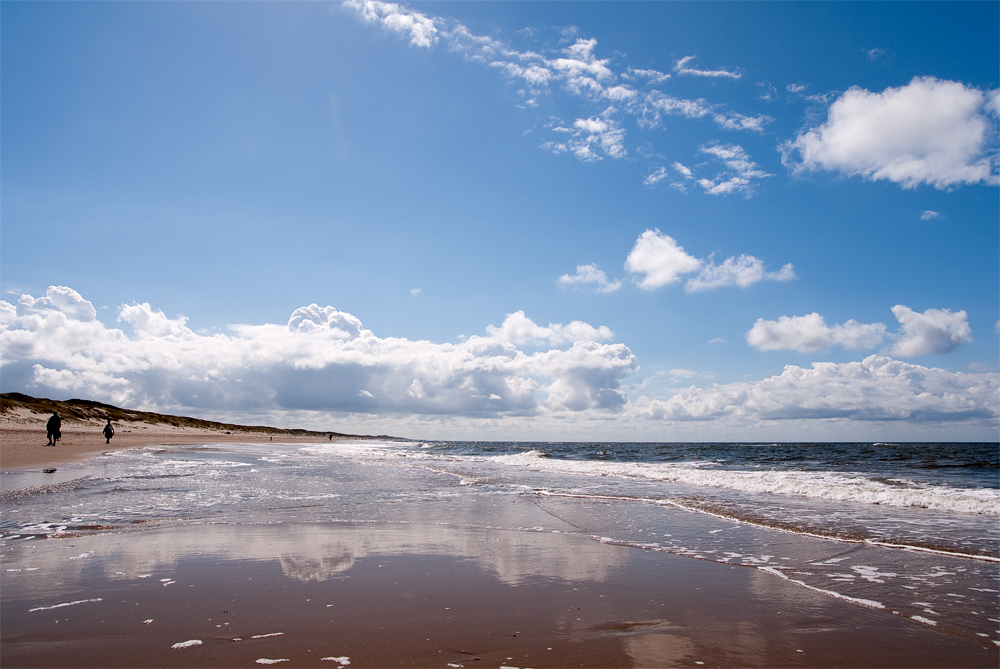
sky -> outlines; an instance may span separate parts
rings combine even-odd
[[[1000,439],[1000,4],[993,2],[558,2],[2,2],[0,12],[0,389],[56,399],[88,398],[126,407],[246,423],[431,439],[677,441],[947,441]]]

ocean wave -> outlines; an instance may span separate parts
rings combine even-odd
[[[529,467],[537,470],[593,476],[610,476],[706,486],[752,493],[783,494],[836,501],[923,508],[940,511],[995,515],[1000,515],[1000,491],[993,489],[953,487],[920,483],[899,478],[883,479],[839,472],[760,471],[713,469],[700,464],[696,466],[668,463],[624,463],[559,459],[544,457],[538,450],[498,456],[489,459],[515,467]]]

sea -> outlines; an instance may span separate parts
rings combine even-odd
[[[58,467],[56,472],[4,472],[0,477],[0,552],[6,573],[31,568],[16,563],[18,545],[104,533],[141,533],[155,527],[198,524],[237,525],[292,524],[306,526],[328,523],[421,525],[580,534],[594,541],[755,569],[815,592],[908,619],[991,647],[1000,646],[1000,446],[996,443],[683,443],[416,441],[366,439],[353,441],[156,446],[110,451],[90,461]],[[332,569],[350,568],[341,555]]]

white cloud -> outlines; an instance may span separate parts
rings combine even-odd
[[[942,189],[959,184],[998,183],[996,158],[990,143],[996,130],[985,114],[991,101],[990,94],[959,82],[939,80],[933,77],[915,77],[909,84],[875,93],[856,87],[850,89],[830,105],[827,123],[806,131],[781,147],[785,163],[797,170],[831,170],[875,180],[889,180],[909,189],[926,183]],[[801,163],[793,163],[794,152],[799,154]]]
[[[870,62],[875,62],[879,60],[888,53],[888,49],[884,48],[874,48],[869,50],[865,51],[866,56]]]
[[[965,311],[953,312],[946,309],[928,309],[922,314],[902,305],[896,305],[891,310],[901,325],[898,333],[888,334],[883,323],[862,324],[852,319],[841,325],[828,326],[822,316],[815,312],[806,316],[780,317],[778,321],[769,321],[759,318],[746,336],[749,345],[762,351],[793,350],[805,353],[828,349],[838,346],[851,349],[873,348],[881,344],[887,337],[896,341],[888,352],[892,355],[907,357],[948,353],[960,345],[971,342],[972,336]]]
[[[418,287],[417,288],[413,288],[409,291],[411,295],[416,296],[420,295],[422,291],[422,289]]]
[[[674,162],[672,166],[675,170],[681,174],[686,178],[693,178],[693,174],[691,169],[678,162]]]
[[[673,97],[656,90],[643,94],[641,103],[636,106],[636,112],[639,116],[641,124],[649,128],[654,128],[660,126],[662,115],[677,116],[693,119],[709,117],[722,128],[729,130],[749,130],[762,133],[764,125],[773,121],[772,117],[765,115],[752,117],[732,112],[719,111],[719,107],[710,103],[703,99],[692,100]]]
[[[627,151],[624,145],[625,131],[609,116],[614,110],[610,109],[605,111],[605,117],[593,117],[575,120],[572,128],[565,127],[559,119],[555,119],[545,126],[554,132],[569,136],[563,142],[544,141],[539,146],[554,153],[571,153],[582,162],[593,162],[603,159],[602,154],[618,159],[626,157]]]
[[[596,58],[593,53],[597,43],[596,39],[592,38],[588,40],[578,38],[576,43],[564,50],[568,57],[555,59],[550,63],[555,69],[569,72],[571,77],[583,72],[597,79],[604,79],[612,77],[612,71],[607,67],[608,59],[602,60]]]
[[[438,39],[438,30],[433,20],[418,12],[406,9],[398,4],[389,2],[381,2],[377,0],[345,0],[344,5],[357,11],[365,21],[380,24],[392,31],[409,35],[411,45],[427,48],[431,47]]]
[[[652,69],[638,69],[630,67],[622,76],[627,79],[640,77],[648,79],[650,84],[658,84],[667,81],[671,76],[671,75]]]
[[[697,276],[688,280],[685,286],[686,292],[697,292],[721,287],[734,286],[745,288],[753,284],[764,280],[777,281],[790,281],[796,278],[792,264],[786,264],[777,272],[768,272],[765,268],[763,261],[753,256],[743,254],[737,258],[729,257],[719,265],[714,264],[711,259],[705,263]]]
[[[736,286],[743,288],[764,280],[779,281],[788,281],[796,278],[793,266],[788,263],[777,272],[768,272],[762,261],[745,253],[737,258],[730,257],[717,266],[710,256],[708,260],[701,260],[688,254],[673,238],[657,230],[647,230],[640,235],[626,260],[625,268],[634,274],[644,275],[637,283],[641,289],[651,290],[679,281],[682,275],[698,272],[696,276],[689,279],[685,286],[686,292],[697,292],[721,287]]]
[[[24,295],[16,306],[0,300],[0,346],[5,387],[58,395],[67,393],[139,408],[257,412],[309,410],[390,414],[494,417],[584,410],[617,411],[627,402],[620,383],[636,369],[635,357],[623,343],[604,343],[614,336],[606,326],[595,327],[581,321],[540,327],[519,311],[508,315],[500,327],[488,327],[486,336],[473,336],[456,345],[376,336],[351,314],[315,305],[295,309],[287,324],[234,325],[228,334],[198,334],[187,327],[183,317],[171,319],[144,303],[123,306],[119,318],[135,329],[133,338],[96,320],[94,307],[69,287],[52,287],[42,299]],[[519,347],[528,344],[535,350],[530,353]]]
[[[922,315],[903,305],[896,305],[891,310],[901,325],[901,331],[898,340],[891,350],[891,354],[906,357],[948,353],[960,345],[972,342],[972,335],[965,310],[952,313],[949,309],[927,309]]]
[[[347,0],[342,4],[368,23],[376,23],[391,31],[407,37],[415,47],[431,48],[439,44],[469,60],[486,64],[524,87],[517,92],[528,99],[518,107],[536,107],[540,96],[554,93],[556,87],[582,99],[593,108],[574,122],[575,134],[572,139],[545,139],[539,143],[539,148],[558,154],[569,154],[584,162],[597,162],[604,156],[623,158],[628,155],[624,144],[625,130],[621,123],[610,118],[616,114],[635,116],[640,127],[653,128],[660,124],[662,114],[693,118],[708,118],[725,130],[759,132],[774,119],[766,115],[753,116],[731,111],[702,99],[690,100],[674,98],[649,87],[666,81],[672,76],[656,70],[627,67],[617,74],[611,67],[612,59],[597,57],[597,39],[576,37],[577,30],[563,32],[563,37],[573,37],[575,42],[553,53],[517,50],[491,37],[473,34],[466,26],[452,19],[428,16],[399,4],[374,0]],[[700,70],[688,66],[692,56],[677,61],[675,69],[682,74],[709,77],[740,78],[739,73],[722,70]],[[727,177],[727,182],[705,187],[713,193],[751,192],[743,177]],[[639,90],[629,84],[645,80]],[[549,128],[554,133],[565,128]]]
[[[987,100],[986,105],[986,110],[990,113],[994,115],[1000,116],[1000,89],[996,89],[986,93]]]
[[[455,345],[376,336],[349,313],[314,305],[297,309],[286,324],[238,325],[223,335],[192,332],[182,317],[168,318],[142,302],[120,308],[120,317],[137,329],[133,337],[97,321],[92,304],[68,287],[52,287],[41,297],[24,296],[17,305],[0,300],[0,340],[5,388],[51,396],[82,396],[130,407],[217,418],[226,416],[327,429],[332,419],[344,430],[437,432],[440,438],[454,438],[456,433],[545,438],[621,438],[622,433],[662,439],[664,421],[681,435],[694,420],[700,433],[731,440],[739,435],[801,434],[819,420],[825,434],[865,434],[888,421],[908,421],[914,425],[911,435],[925,437],[931,423],[951,432],[959,421],[979,434],[995,434],[1000,398],[998,373],[955,373],[874,355],[861,361],[840,364],[816,362],[809,368],[788,365],[781,374],[758,381],[672,391],[664,399],[641,396],[630,402],[621,388],[624,380],[638,369],[634,355],[606,328],[578,322],[540,326],[520,312],[509,314],[500,325]],[[693,378],[693,371],[677,367],[665,374],[674,379]],[[861,424],[866,433],[851,432],[850,424]],[[794,426],[795,432],[782,432],[776,425]],[[908,429],[897,422],[893,433]],[[965,316],[951,313],[950,323]]]
[[[794,350],[805,353],[829,349],[838,345],[852,349],[872,348],[881,344],[885,337],[886,326],[882,323],[862,324],[852,319],[841,325],[828,326],[821,315],[815,312],[805,316],[781,316],[778,321],[769,321],[759,318],[746,336],[749,345],[761,351]]]
[[[769,116],[763,115],[752,117],[737,113],[727,113],[725,114],[715,114],[713,118],[718,125],[727,130],[748,130],[756,132],[762,132],[765,125],[771,122],[773,118]]]
[[[646,176],[643,182],[645,186],[652,186],[661,181],[669,176],[666,168],[661,166]]]
[[[638,283],[639,287],[648,290],[659,288],[665,285],[679,281],[682,275],[697,271],[702,267],[702,261],[686,253],[680,245],[671,237],[662,233],[658,230],[647,230],[640,235],[625,262],[625,268],[631,273],[644,275]]]
[[[525,67],[517,63],[509,62],[494,61],[490,65],[502,69],[509,77],[524,79],[527,84],[535,89],[546,86],[553,77],[552,73],[547,69],[538,65],[534,64]]]
[[[681,59],[675,64],[675,70],[678,74],[717,78],[728,78],[739,79],[742,75],[739,73],[728,71],[724,69],[712,70],[701,70],[687,67],[687,64],[696,58],[696,56],[689,56]]]
[[[930,210],[926,210],[921,214],[920,218],[925,221],[935,219],[940,217],[940,213],[935,211]]]
[[[577,145],[580,149],[585,149],[588,154],[593,155],[589,148],[594,145],[599,146],[604,153],[614,158],[624,158],[627,154],[623,143],[625,132],[612,120],[592,117],[587,119],[577,119],[574,123],[574,127],[579,131],[580,141]],[[577,155],[586,161],[588,158]]]
[[[622,284],[620,280],[609,281],[605,272],[599,269],[596,264],[590,264],[586,265],[577,265],[575,275],[563,275],[558,280],[560,284],[570,286],[570,285],[593,284],[597,293],[609,293],[619,290]]]
[[[725,421],[735,425],[761,421],[817,420],[878,421],[952,421],[986,419],[995,424],[1000,404],[1000,375],[993,373],[974,374],[959,373],[902,362],[883,356],[872,355],[861,361],[838,364],[823,362],[813,363],[811,368],[787,365],[782,374],[753,383],[737,383],[701,389],[693,387],[666,400],[640,398],[631,409],[638,416],[660,420]]]
[[[701,178],[696,181],[708,194],[719,195],[727,195],[733,193],[742,192],[746,197],[750,197],[754,191],[755,181],[774,176],[762,170],[756,163],[752,161],[741,146],[733,144],[713,144],[700,147],[701,152],[715,157],[725,165],[726,170],[717,174],[714,179]]]
[[[500,341],[517,345],[531,343],[545,343],[556,346],[562,344],[583,341],[591,342],[611,339],[614,335],[605,325],[596,328],[580,321],[574,321],[567,325],[554,324],[544,327],[536,324],[520,310],[507,316],[500,327],[487,326],[488,335]]]

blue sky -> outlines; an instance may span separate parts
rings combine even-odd
[[[2,3],[0,333],[3,348],[2,389],[58,398],[87,397],[133,407],[252,422],[441,438],[710,440],[997,439],[1000,284],[998,165],[1000,14],[997,3],[358,3]]]

